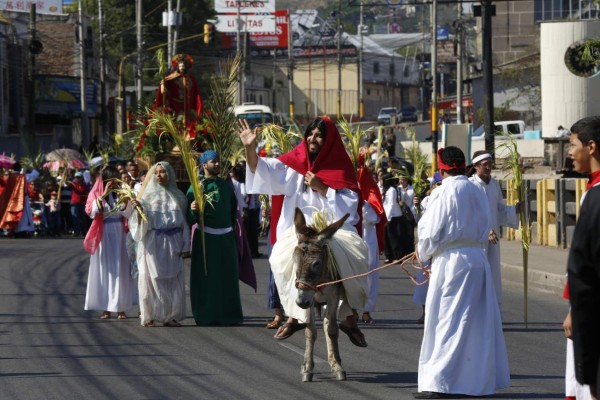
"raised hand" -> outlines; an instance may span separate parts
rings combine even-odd
[[[239,119],[238,122],[239,136],[242,143],[245,147],[250,147],[255,146],[256,139],[257,137],[256,133],[256,129],[251,129],[248,123],[245,119]]]

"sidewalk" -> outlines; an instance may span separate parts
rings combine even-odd
[[[544,246],[532,244],[529,249],[528,266],[528,280],[529,288],[546,291],[560,295],[563,292],[566,279],[565,275],[566,271],[569,249],[565,249],[554,247]],[[501,240],[501,265],[502,281],[523,285],[523,263],[521,242],[516,240]]]

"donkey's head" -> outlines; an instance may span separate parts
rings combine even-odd
[[[297,266],[296,281],[296,287],[298,290],[298,296],[296,302],[298,306],[305,309],[310,307],[313,303],[315,292],[318,292],[318,285],[331,279],[328,272],[328,259],[327,244],[329,240],[342,225],[349,216],[349,213],[337,221],[329,225],[321,231],[317,231],[313,226],[307,226],[305,218],[300,209],[296,207],[295,214],[295,226],[298,237],[298,244],[295,249],[294,254],[294,260]]]

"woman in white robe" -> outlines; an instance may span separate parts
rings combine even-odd
[[[180,321],[185,318],[185,305],[184,256],[189,256],[190,246],[190,230],[185,218],[187,202],[185,195],[177,188],[174,169],[166,162],[158,162],[148,174],[148,183],[137,198],[149,221],[145,221],[136,213],[132,213],[129,224],[132,235],[137,244],[138,283],[140,310],[140,322],[142,326],[152,326],[156,323],[161,323],[165,326],[181,326]],[[135,200],[134,205],[139,203]]]
[[[90,218],[97,218],[101,225],[101,239],[97,248],[91,255],[85,303],[84,310],[99,310],[103,311],[100,319],[109,319],[112,312],[118,312],[118,319],[127,319],[126,312],[134,306],[134,282],[130,273],[130,263],[126,248],[126,235],[124,221],[129,215],[132,209],[131,204],[121,210],[114,210],[117,198],[111,189],[118,184],[110,179],[117,179],[121,176],[114,167],[108,166],[102,171],[103,195],[94,199],[91,203]]]
[[[443,184],[431,194],[428,206],[418,225],[418,252],[421,260],[432,260],[431,273],[425,308],[425,318],[424,335],[419,362],[418,381],[418,392],[429,392],[477,396],[493,394],[499,389],[508,387],[510,382],[507,353],[503,334],[499,308],[496,299],[491,269],[484,250],[488,240],[489,228],[489,205],[481,190],[462,175],[448,173],[442,169]],[[414,398],[434,398],[420,395]],[[464,154],[461,161],[464,172]]]

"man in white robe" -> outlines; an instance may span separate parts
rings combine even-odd
[[[483,190],[487,197],[490,211],[490,222],[491,228],[486,251],[489,263],[492,271],[497,300],[501,310],[502,296],[500,254],[500,243],[498,234],[501,226],[507,226],[515,229],[519,227],[519,220],[518,215],[521,211],[521,207],[520,202],[513,206],[509,206],[505,204],[499,182],[491,176],[493,165],[492,155],[484,151],[479,151],[474,153],[473,158],[473,167],[476,173],[468,179],[474,183]]]
[[[357,233],[355,226],[360,220],[360,196],[355,173],[335,125],[327,118],[319,118],[311,123],[307,129],[303,140],[296,148],[278,159],[257,157],[256,151],[256,130],[251,130],[245,120],[240,120],[240,137],[245,148],[247,164],[246,175],[246,188],[248,193],[278,195],[284,196],[280,214],[276,226],[276,241],[269,259],[282,304],[289,317],[288,322],[278,329],[275,339],[283,340],[305,326],[296,321],[307,322],[310,310],[300,308],[296,303],[295,270],[292,255],[297,239],[294,224],[295,207],[301,208],[308,225],[312,223],[314,210],[324,211],[330,223],[341,218],[346,214],[350,214],[343,226],[334,236],[329,245],[335,257],[342,278],[368,272],[368,250],[364,242]],[[339,311],[341,321],[340,329],[348,335],[352,343],[360,347],[367,347],[366,342],[356,323],[356,309],[364,309],[368,292],[367,279],[363,277],[343,282],[346,298],[341,304]]]
[[[438,161],[444,183],[432,193],[427,208],[418,225],[418,251],[420,260],[432,260],[429,288],[426,301],[424,333],[419,363],[417,399],[443,398],[453,394],[478,396],[494,394],[497,389],[509,387],[510,380],[508,362],[499,309],[493,286],[492,275],[485,251],[490,227],[489,218],[489,207],[483,192],[464,176],[465,164],[464,155],[460,149],[451,146],[438,151]]]

